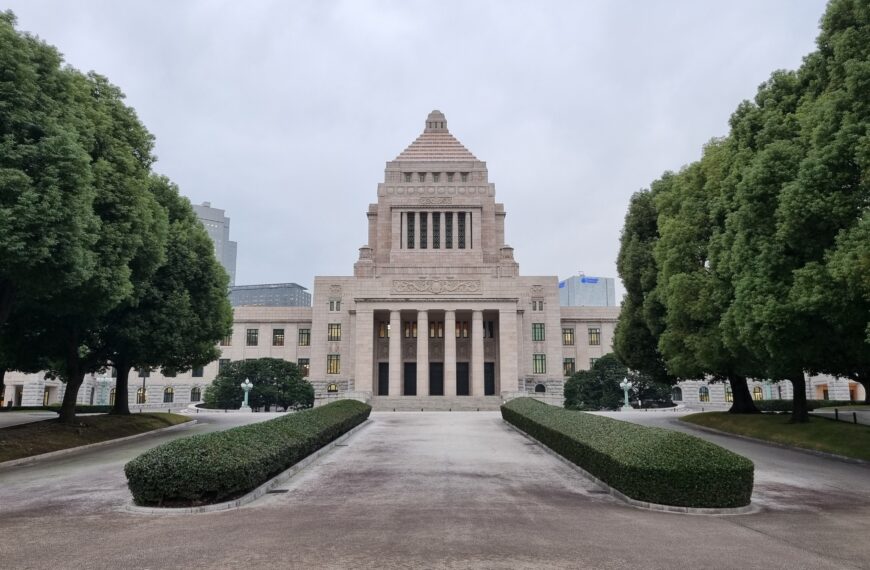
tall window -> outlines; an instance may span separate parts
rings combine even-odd
[[[204,369],[201,365],[192,369],[192,377],[196,377],[200,378],[203,377]]]
[[[494,330],[495,332],[494,321],[483,321],[483,328],[484,338],[495,338]]]
[[[761,387],[756,385],[753,389],[753,399],[756,400],[763,400],[763,392]]]
[[[116,388],[112,388],[110,392],[109,399],[109,404],[110,406],[114,406],[116,397]]]
[[[680,387],[675,386],[672,390],[671,399],[674,401],[682,401],[683,397],[682,396],[682,391]]]
[[[562,328],[562,338],[564,346],[573,346],[575,343],[574,328]]]
[[[544,302],[543,299],[533,299],[532,302],[532,310],[535,311],[543,311],[544,306]]]
[[[466,212],[457,212],[458,234],[458,249],[465,249],[466,239]]]
[[[137,391],[136,402],[138,404],[145,404],[147,400],[146,392],[145,389],[140,387]]]
[[[258,346],[258,329],[246,329],[246,346]]]
[[[438,172],[433,172],[432,175],[433,182],[439,182],[440,178],[440,173]]]
[[[404,180],[407,184],[408,183],[412,182],[412,173],[410,172],[405,172],[404,175]]]
[[[575,372],[575,358],[563,358],[563,375],[567,377],[572,376]]]
[[[340,374],[340,355],[336,354],[328,354],[327,357],[327,374]]]
[[[417,322],[406,321],[404,324],[404,338],[417,338]]]
[[[220,344],[220,346],[231,346],[232,338],[232,333],[228,334],[228,335],[221,339]]]
[[[432,227],[433,245],[433,249],[440,249],[440,212],[432,212]]]
[[[468,172],[461,172],[461,181],[463,182],[467,182],[468,180]]]
[[[589,360],[589,367],[590,369],[594,368],[594,366],[598,358],[592,357]]]
[[[428,212],[420,212],[419,216],[420,228],[419,236],[420,240],[420,249],[427,249],[428,216]]]
[[[174,399],[174,389],[171,387],[165,387],[163,394],[163,403],[173,403]]]
[[[284,346],[285,333],[283,328],[279,329],[273,329],[272,342],[272,346]]]
[[[429,324],[429,338],[443,338],[444,330],[443,321],[431,321]]]
[[[709,390],[706,386],[701,386],[699,389],[699,401],[702,402],[708,402],[710,401],[710,397]]]
[[[231,361],[231,359],[225,358],[221,358],[218,362],[219,367],[218,371],[219,375],[223,370]]]
[[[426,174],[425,172],[418,172],[419,182],[425,182]]]
[[[469,325],[467,321],[456,321],[456,338],[468,338],[469,334]]]
[[[532,323],[532,341],[545,341],[545,332],[544,323]]]
[[[600,328],[596,327],[591,327],[588,329],[589,345],[592,346],[597,346],[601,344]]]
[[[339,300],[330,300],[329,303],[329,311],[332,312],[337,312],[341,310],[341,301]]]
[[[533,354],[533,374],[546,374],[546,354]]]
[[[328,341],[341,341],[341,323],[329,323],[328,326]]]
[[[725,397],[725,401],[728,402],[733,402],[733,392],[729,383],[727,381],[724,385]]]
[[[378,338],[389,338],[390,332],[390,328],[389,323],[384,321],[380,321],[378,325]]]
[[[297,360],[297,364],[301,371],[303,377],[308,377],[310,370],[310,358],[300,358]]]
[[[449,182],[453,182],[455,172],[447,172],[447,181]]]
[[[453,212],[445,212],[445,249],[452,249],[453,245]]]
[[[298,331],[298,346],[310,346],[310,328],[299,328]]]
[[[406,215],[406,222],[407,230],[406,243],[408,249],[413,249],[415,242],[415,214],[412,212],[408,212]]]
[[[191,402],[197,402],[201,401],[201,389],[198,387],[194,387],[193,389],[192,387],[190,398]]]

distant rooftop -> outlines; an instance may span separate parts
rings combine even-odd
[[[238,285],[231,287],[235,290],[253,290],[266,289],[289,288],[297,288],[307,290],[307,288],[298,284],[294,283],[278,283],[274,284],[264,284],[242,285]]]

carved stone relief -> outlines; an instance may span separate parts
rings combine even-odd
[[[392,293],[407,294],[422,294],[481,293],[481,280],[420,280],[394,280],[392,283]]]

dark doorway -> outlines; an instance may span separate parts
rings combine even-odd
[[[430,384],[429,395],[434,396],[444,396],[444,385],[443,374],[444,370],[443,363],[439,362],[430,362],[429,367]]]
[[[456,392],[457,396],[470,396],[469,383],[469,363],[465,362],[456,362]]]
[[[484,395],[495,395],[495,362],[484,362]]]
[[[403,384],[404,388],[403,395],[408,396],[417,396],[417,376],[416,372],[417,362],[406,362],[404,365],[404,377]]]
[[[384,396],[389,395],[389,362],[380,362],[378,366],[378,396]]]

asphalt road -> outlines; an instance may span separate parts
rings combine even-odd
[[[870,553],[865,534],[870,517],[870,497],[866,488],[870,469],[765,446],[759,451],[757,500],[761,511],[750,515],[706,516],[657,513],[628,507],[605,495],[567,466],[506,426],[495,412],[374,413],[372,423],[286,484],[287,493],[270,495],[237,511],[194,515],[154,516],[132,514],[121,510],[128,498],[120,468],[132,453],[124,446],[73,459],[0,471],[0,566],[11,568],[555,568],[867,568]]]

